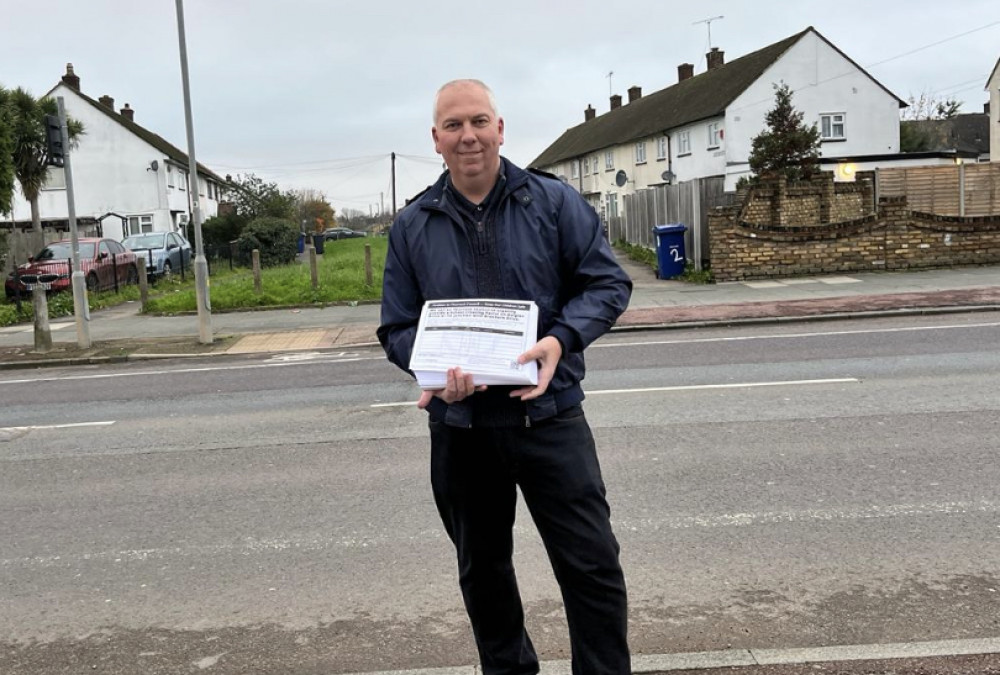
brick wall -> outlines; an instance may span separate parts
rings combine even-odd
[[[871,211],[871,181],[845,189],[834,183],[836,195],[831,198],[826,187],[828,205],[819,207],[830,217],[828,222],[817,222],[820,218],[807,219],[818,211],[805,195],[797,195],[785,186],[784,200],[779,185],[768,187],[770,199],[748,193],[742,204],[715,209],[708,217],[712,272],[717,281],[772,278],[788,276],[1000,263],[1000,215],[971,217],[944,216],[910,211],[905,197],[881,198],[876,211]],[[781,219],[750,221],[750,217],[761,218],[765,212],[764,203],[769,203],[772,215],[779,215]],[[774,208],[775,201],[781,201],[781,208]]]

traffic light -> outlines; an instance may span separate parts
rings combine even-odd
[[[65,161],[63,137],[59,117],[54,115],[46,115],[45,120],[47,151],[48,159],[47,164],[50,166],[63,167]]]

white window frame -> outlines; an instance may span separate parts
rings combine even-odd
[[[682,156],[691,154],[690,131],[682,131],[677,134],[678,152],[678,156]]]
[[[582,174],[585,176],[590,174],[590,160],[589,156],[583,158],[583,169]]]
[[[665,160],[667,157],[667,136],[660,136],[657,140],[657,160]]]
[[[578,179],[580,172],[580,164],[578,160],[571,160],[571,179]]]
[[[614,171],[614,155],[612,150],[605,151],[605,171]]]
[[[606,194],[606,211],[608,218],[613,218],[618,217],[618,197],[617,193],[610,192]]]
[[[171,165],[167,163],[166,168],[166,180],[168,188],[174,188],[175,186],[174,176]]]
[[[645,141],[640,141],[635,144],[635,162],[637,165],[646,163],[646,145]]]
[[[721,148],[723,136],[721,122],[710,122],[707,127],[708,135],[708,150]]]
[[[128,219],[128,234],[131,235],[147,233],[153,232],[153,216],[150,214],[143,214],[145,215],[129,216]]]
[[[180,170],[178,173],[177,189],[185,192],[188,186],[187,176],[187,172]]]
[[[820,113],[820,132],[821,140],[825,141],[846,139],[846,114],[842,112],[834,113]]]

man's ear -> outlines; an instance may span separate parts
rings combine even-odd
[[[435,151],[439,154],[441,154],[439,143],[438,135],[436,127],[432,127],[432,137],[434,141]]]
[[[502,117],[499,117],[498,120],[499,144],[503,146],[504,140],[504,121]]]

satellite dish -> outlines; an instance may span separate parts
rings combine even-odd
[[[615,184],[619,187],[623,187],[627,182],[627,173],[623,170],[619,170],[615,176]]]
[[[669,170],[665,170],[661,175],[661,179],[668,183],[672,182],[676,177],[674,173]]]
[[[158,171],[159,165],[158,161],[154,159],[150,162],[149,169],[150,170],[154,172]]]

